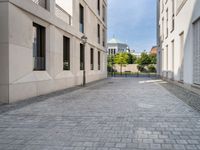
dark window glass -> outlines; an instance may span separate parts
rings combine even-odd
[[[82,5],[80,3],[79,8],[79,14],[80,12],[79,16],[80,30],[80,32],[84,33],[84,9]]]
[[[97,28],[97,32],[98,42],[100,45],[100,25],[98,23]]]
[[[37,71],[44,70],[45,70],[45,28],[37,24],[33,23],[33,65],[34,63],[33,70]]]
[[[85,65],[84,63],[85,59],[84,61],[85,57],[84,54],[85,48],[83,44],[80,44],[80,70],[84,70]]]
[[[103,43],[102,44],[104,48],[105,46],[105,40],[106,36],[105,38],[106,34],[105,36],[105,30],[103,28],[102,33],[103,31],[103,36],[102,37]]]
[[[106,10],[104,4],[102,7],[103,11],[103,15],[102,18],[105,23]]]
[[[100,16],[100,0],[97,0],[97,7],[98,13]]]
[[[102,69],[101,68],[101,64],[100,62],[101,60],[100,55],[100,51],[98,51],[98,70]]]
[[[63,37],[63,70],[70,70],[70,39],[66,37]]]
[[[90,54],[91,60],[90,58],[91,64],[90,62],[91,66],[91,70],[94,70],[94,49],[92,47],[91,49],[90,52],[91,50]]]

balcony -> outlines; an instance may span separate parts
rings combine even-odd
[[[71,15],[69,14],[62,8],[58,5],[56,3],[55,10],[55,15],[60,19],[69,25],[71,25]]]
[[[45,9],[47,9],[47,0],[33,0],[31,1]]]

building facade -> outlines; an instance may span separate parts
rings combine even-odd
[[[129,51],[130,53],[128,45],[126,43],[122,42],[115,38],[112,38],[112,39],[108,41],[107,46],[107,51],[108,55],[110,55],[114,54],[114,55],[120,52],[125,52]]]
[[[102,79],[107,77],[107,56],[106,51],[107,19],[107,0],[0,0],[0,70],[0,102],[9,103],[45,94],[83,84],[85,78],[86,83]]]
[[[153,46],[150,51],[150,54],[153,55],[157,55],[157,46]]]
[[[199,93],[200,85],[200,24],[200,0],[157,0],[158,6],[157,12],[158,16],[157,29],[158,53],[158,74],[164,78],[170,81],[195,92]]]

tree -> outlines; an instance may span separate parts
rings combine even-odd
[[[129,64],[128,63],[128,57],[129,57],[127,53],[118,53],[117,55],[116,53],[114,60],[115,64],[119,64],[120,66],[120,71],[122,75],[122,69],[123,65]]]
[[[157,55],[155,54],[150,54],[149,56],[151,60],[151,64],[157,64]]]
[[[141,57],[137,59],[137,64],[145,66],[151,64],[151,59],[147,53],[143,52],[141,55]]]
[[[107,64],[108,71],[111,72],[113,71],[114,57],[113,55],[108,55],[107,60],[108,63]]]
[[[153,64],[149,64],[151,65],[147,65],[149,66],[147,67],[149,72],[154,73],[156,73],[156,68]]]
[[[128,53],[127,52],[128,57],[127,62],[129,64],[134,64],[136,62],[137,58],[135,55]]]

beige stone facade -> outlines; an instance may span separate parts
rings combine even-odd
[[[83,84],[83,70],[80,69],[80,45],[82,42],[81,38],[85,35],[88,39],[85,48],[84,54],[85,60],[86,83],[102,79],[107,77],[107,72],[106,41],[107,25],[106,20],[107,0],[101,0],[100,1],[94,0],[35,0],[0,0],[0,70],[0,102],[9,103],[41,95],[79,85]],[[34,36],[34,29],[33,24],[36,24],[44,30],[44,52],[43,56],[44,60],[44,66],[43,70],[34,70],[33,67],[35,62],[33,58]],[[70,70],[63,70],[63,37],[67,37],[69,40]],[[84,33],[80,32],[80,5],[83,7]],[[93,49],[93,63],[91,64],[91,49]],[[98,32],[98,24],[100,28]],[[91,69],[91,65],[93,65],[93,69]],[[41,61],[37,61],[38,64]],[[38,36],[42,37],[40,34]]]

